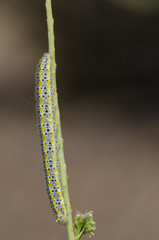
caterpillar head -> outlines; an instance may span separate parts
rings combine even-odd
[[[61,224],[62,225],[66,225],[68,222],[68,216],[63,214],[58,214],[58,217],[57,222]]]

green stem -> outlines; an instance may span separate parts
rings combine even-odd
[[[85,229],[83,228],[84,229],[80,232],[76,234],[75,239],[76,240],[80,240],[82,236]]]
[[[52,85],[55,90],[54,94],[53,95],[53,100],[56,106],[55,117],[56,121],[58,125],[57,135],[57,139],[60,144],[59,150],[58,151],[59,167],[61,183],[63,192],[63,196],[65,200],[67,212],[68,212],[68,219],[69,221],[67,225],[68,236],[68,240],[73,240],[75,239],[74,235],[72,219],[72,213],[69,195],[66,170],[65,158],[64,160],[63,140],[61,130],[60,116],[58,102],[58,97],[56,89],[56,70],[55,53],[55,49],[54,26],[54,22],[52,14],[52,11],[51,0],[46,0],[46,12],[47,18],[48,34],[48,38],[49,52],[52,56]]]

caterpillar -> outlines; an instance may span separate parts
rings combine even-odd
[[[37,109],[37,114],[39,123],[41,140],[43,158],[44,160],[44,168],[45,172],[47,189],[50,202],[52,208],[55,212],[57,217],[56,221],[64,225],[68,223],[68,218],[65,203],[63,196],[58,168],[58,164],[57,153],[60,146],[56,138],[56,133],[58,128],[58,124],[56,122],[54,118],[56,109],[56,105],[53,102],[53,97],[55,93],[55,89],[52,87],[51,66],[51,56],[49,53],[45,53],[42,58],[41,58],[37,67],[36,78],[36,88],[35,92]]]

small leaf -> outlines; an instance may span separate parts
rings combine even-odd
[[[83,234],[87,234],[88,232],[89,236],[93,236],[94,234],[95,228],[96,230],[95,223],[93,220],[93,212],[91,211],[89,212],[87,212],[84,214],[79,213],[79,212],[76,214],[74,223],[76,236],[76,240],[80,240]]]

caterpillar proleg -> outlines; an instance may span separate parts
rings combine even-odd
[[[58,163],[57,154],[59,146],[58,142],[56,138],[56,133],[58,126],[56,123],[54,116],[55,116],[56,107],[53,102],[53,95],[56,91],[52,88],[51,65],[51,57],[49,53],[45,53],[42,58],[41,58],[37,67],[36,78],[36,98],[37,112],[39,123],[41,139],[42,147],[42,153],[43,155],[47,189],[51,206],[55,212],[57,216],[57,222],[65,225],[68,221],[67,213],[62,191],[59,172],[58,169]]]

